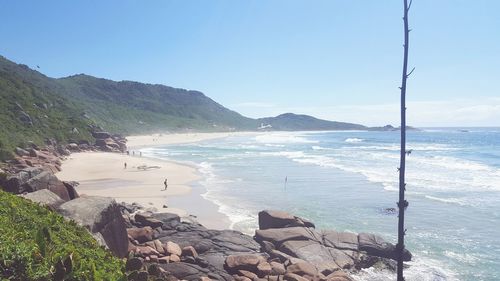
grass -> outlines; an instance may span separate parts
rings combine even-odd
[[[67,221],[60,215],[44,207],[22,198],[0,190],[0,280],[7,280],[88,280],[125,280],[123,261],[113,256],[109,251],[98,245],[87,230],[73,222]]]

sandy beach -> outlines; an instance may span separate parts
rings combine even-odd
[[[63,162],[62,169],[57,175],[61,180],[80,182],[77,188],[79,193],[91,196],[98,196],[113,197],[119,202],[131,203],[136,202],[146,207],[154,207],[160,212],[176,213],[183,217],[194,215],[199,222],[209,228],[218,229],[227,229],[230,224],[229,218],[218,211],[218,206],[208,201],[201,196],[202,190],[192,190],[191,184],[201,178],[195,167],[173,162],[140,157],[139,152],[132,155],[98,152],[73,153],[69,158]],[[250,133],[188,133],[186,134],[159,134],[143,136],[135,136],[127,137],[129,150],[137,150],[143,147],[172,144],[189,143],[241,134],[252,134]],[[168,179],[168,187],[165,191],[164,184],[165,179]]]
[[[197,142],[212,139],[223,138],[231,136],[242,135],[254,135],[259,133],[253,132],[221,132],[217,133],[189,133],[167,134],[139,135],[141,136],[127,136],[127,145],[129,149],[137,149],[143,147],[149,147],[153,146],[174,144],[189,143]]]

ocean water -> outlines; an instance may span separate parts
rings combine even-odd
[[[145,156],[187,162],[197,165],[204,177],[196,188],[203,188],[203,197],[219,205],[219,211],[230,216],[232,228],[251,234],[257,226],[257,212],[263,209],[281,209],[314,221],[318,228],[345,231],[377,233],[395,244],[397,237],[397,215],[384,212],[386,208],[396,207],[398,198],[399,132],[344,132],[272,132],[249,136],[238,136],[192,144],[146,148],[142,150]],[[413,151],[407,159],[407,199],[410,203],[406,217],[406,246],[415,256],[405,274],[407,280],[500,280],[500,129],[484,128],[461,130],[443,128],[408,132],[407,148]],[[395,280],[394,274],[369,269],[355,276],[357,280]]]

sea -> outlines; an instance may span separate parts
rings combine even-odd
[[[196,166],[204,177],[193,187],[200,190],[202,196],[216,204],[221,212],[231,219],[231,228],[250,234],[257,228],[257,213],[265,208],[283,210],[315,222],[317,228],[343,231],[376,233],[394,244],[397,240],[397,214],[386,210],[395,207],[398,200],[399,131],[336,131],[332,132],[264,132],[253,135],[241,135],[189,144],[151,147],[141,149],[145,156],[188,163]],[[407,158],[407,198],[409,205],[406,214],[406,246],[413,254],[413,260],[405,271],[406,280],[423,281],[436,280],[500,280],[500,128],[425,128],[418,131],[407,131],[407,149],[412,151]],[[395,280],[394,273],[367,268],[354,276],[356,280]]]

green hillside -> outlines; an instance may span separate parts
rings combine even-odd
[[[275,117],[257,119],[263,125],[270,125],[273,130],[291,131],[298,130],[304,131],[321,130],[366,130],[367,127],[357,124],[341,122],[323,120],[315,118],[311,116],[305,115],[301,115],[290,113],[286,113]]]
[[[61,87],[55,80],[47,77],[22,65],[17,65],[0,56],[0,159],[6,157],[15,146],[23,146],[29,140],[41,145],[46,139],[54,139],[61,142],[66,142],[72,139],[90,139],[89,126],[92,122],[82,117],[84,112],[82,108],[60,95]]]
[[[124,263],[99,245],[87,230],[73,222],[66,221],[63,217],[47,208],[12,194],[4,192],[0,190],[0,280],[74,280],[124,280]]]
[[[104,130],[125,135],[158,132],[195,130],[196,131],[216,131],[257,130],[261,124],[271,125],[270,130],[358,130],[366,127],[355,124],[322,120],[306,115],[285,114],[275,117],[256,119],[248,118],[228,109],[209,98],[200,92],[158,85],[127,81],[113,81],[81,74],[59,79],[50,78],[24,65],[14,63],[0,56],[0,149],[0,160],[9,158],[15,146],[22,146],[31,141],[39,145],[50,138],[62,143],[83,140],[92,140],[91,133],[92,129]]]
[[[162,85],[156,85],[127,81],[116,82],[111,80],[101,79],[81,74],[57,80],[64,88],[64,95],[84,106],[87,114],[108,130],[129,134],[149,132],[161,130],[171,130],[190,129],[212,131],[220,131],[250,129],[256,128],[254,121],[226,108],[207,97],[201,92],[175,88]]]

